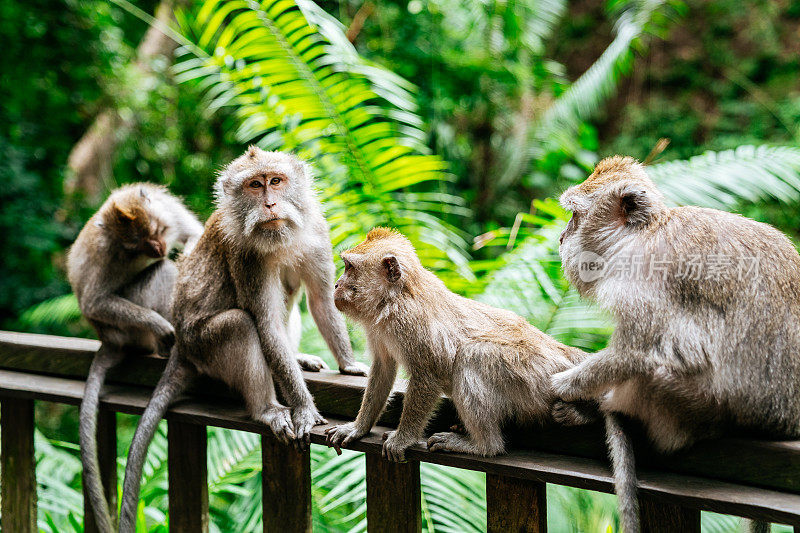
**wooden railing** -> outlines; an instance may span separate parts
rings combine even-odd
[[[413,447],[405,464],[389,463],[381,458],[382,432],[397,425],[404,389],[400,383],[377,427],[351,448],[365,453],[367,523],[369,532],[413,532],[421,530],[419,462],[427,462],[486,472],[487,528],[490,532],[546,531],[546,483],[552,483],[612,493],[613,485],[606,460],[601,427],[511,429],[512,452],[495,458],[429,452],[422,446]],[[800,533],[800,442],[778,442],[726,439],[705,442],[685,452],[668,457],[652,455],[642,441],[636,444],[643,529],[649,532],[692,532],[700,530],[700,509],[791,525]],[[202,381],[172,407],[167,415],[170,530],[184,533],[208,530],[208,499],[206,475],[206,426],[216,426],[262,434],[264,532],[311,531],[311,481],[309,452],[275,442],[262,425],[249,420],[239,400],[216,382]],[[33,444],[35,400],[79,405],[83,391],[83,380],[99,343],[82,339],[0,332],[0,374],[2,491],[1,530],[18,533],[36,530],[35,466]],[[102,397],[98,432],[101,468],[108,494],[116,495],[116,412],[140,414],[166,362],[162,358],[131,358],[111,373]],[[360,404],[366,379],[327,371],[304,374],[317,405],[332,424],[353,419]],[[451,404],[445,399],[431,425],[432,430],[450,427],[457,419]],[[312,443],[323,444],[325,425],[313,429]]]

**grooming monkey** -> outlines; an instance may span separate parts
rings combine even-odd
[[[176,266],[166,256],[176,244],[183,245],[185,254],[190,251],[202,233],[202,225],[192,213],[163,187],[145,183],[124,186],[115,190],[97,212],[86,224],[70,249],[67,264],[68,277],[83,314],[96,331],[102,345],[93,360],[86,382],[83,400],[81,404],[79,429],[84,480],[99,530],[105,533],[113,530],[113,521],[100,479],[96,440],[99,394],[108,370],[120,362],[126,354],[168,354],[174,339],[174,331],[170,321],[170,299],[176,276]]]
[[[573,368],[552,376],[554,393],[565,401],[598,399],[606,417],[607,435],[624,530],[628,533],[639,531],[633,451],[619,423],[619,413],[641,420],[657,451],[671,452],[734,429],[773,438],[800,438],[800,257],[788,238],[772,227],[735,214],[695,207],[669,208],[641,165],[631,158],[617,156],[601,161],[586,181],[564,192],[560,203],[574,214],[561,236],[560,253],[566,275],[583,296],[590,297],[615,316],[617,326],[606,348]],[[560,403],[553,415],[562,421],[580,421],[583,415]],[[589,260],[598,265],[598,256],[605,261],[607,276],[585,270]],[[615,276],[613,265],[637,265],[637,272],[619,268]]]
[[[329,428],[327,442],[337,449],[367,434],[376,422],[389,396],[399,363],[408,371],[409,381],[398,429],[388,434],[383,446],[383,456],[394,461],[404,461],[406,449],[421,440],[430,415],[443,392],[451,397],[468,435],[447,432],[433,434],[427,441],[429,449],[491,456],[503,452],[505,445],[501,429],[501,422],[512,419],[522,422],[541,422],[549,419],[553,397],[550,387],[550,375],[571,367],[584,357],[584,352],[561,344],[532,326],[516,314],[467,299],[450,292],[436,276],[422,266],[411,243],[401,234],[385,228],[376,228],[369,232],[364,242],[341,255],[346,269],[335,285],[335,306],[365,327],[373,361],[363,401],[355,422]]]
[[[319,357],[298,354],[300,330],[296,304],[304,285],[310,312],[344,374],[365,375],[368,367],[354,360],[344,320],[333,304],[334,267],[327,224],[313,189],[310,167],[292,155],[250,147],[245,154],[231,162],[220,174],[216,184],[217,210],[212,214],[193,253],[179,262],[179,274],[174,294],[173,318],[177,339],[167,367],[141,419],[130,448],[123,490],[120,531],[133,531],[142,468],[153,433],[172,399],[183,390],[197,371],[219,379],[243,395],[248,412],[256,420],[264,422],[283,443],[295,439],[304,446],[309,440],[311,427],[323,422],[303,379],[300,366],[317,371],[325,365]],[[288,406],[279,405],[273,382],[273,376]]]

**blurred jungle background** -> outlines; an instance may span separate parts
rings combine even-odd
[[[593,350],[602,347],[612,327],[608,320],[576,297],[560,274],[556,239],[567,218],[554,199],[567,186],[586,177],[600,157],[620,152],[641,158],[671,203],[709,206],[738,212],[775,225],[797,241],[800,217],[800,1],[552,0],[203,0],[1,0],[0,35],[6,51],[0,57],[0,329],[91,337],[64,278],[64,253],[86,219],[114,186],[140,180],[166,184],[204,218],[213,210],[210,191],[218,169],[253,143],[269,149],[291,150],[314,162],[336,250],[359,241],[377,223],[398,227],[413,239],[425,263],[458,292],[515,311],[566,343]],[[45,531],[82,531],[82,502],[77,441],[77,409],[40,403],[37,408],[39,527]],[[260,444],[256,435],[209,429],[210,516],[212,531],[260,531]],[[315,531],[365,531],[364,465],[359,453],[341,455],[317,446],[312,448]],[[429,531],[469,532],[485,530],[484,475],[423,464],[422,485],[425,528]],[[560,487],[548,488],[548,522],[551,531],[617,531],[614,497]],[[139,531],[167,531],[166,439],[162,428],[151,449],[143,485]],[[738,531],[737,518],[704,513],[704,532]],[[305,319],[303,350],[329,357],[311,321]],[[137,418],[120,416],[120,469]],[[351,327],[356,350],[363,352],[363,334]]]

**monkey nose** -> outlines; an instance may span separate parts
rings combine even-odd
[[[273,209],[271,208],[275,207],[276,203],[269,203],[265,202],[264,205],[264,207],[268,209]]]

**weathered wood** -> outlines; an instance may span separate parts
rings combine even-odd
[[[310,533],[312,529],[310,449],[298,450],[294,446],[282,444],[270,435],[262,435],[262,483],[263,529],[265,533],[281,532],[292,533]]]
[[[117,501],[117,455],[116,413],[105,409],[99,409],[97,425],[97,446],[102,486],[107,498],[113,519],[116,519]],[[86,533],[92,533],[98,531],[93,510],[91,506],[85,483],[83,487],[84,503],[84,525]]]
[[[2,476],[0,480],[2,504],[0,510],[0,530],[9,532],[24,533],[37,531],[35,462],[34,451],[34,401],[25,399],[2,398],[0,405],[0,465]]]
[[[642,533],[672,533],[676,532],[687,533],[700,533],[700,511],[672,504],[660,499],[656,499],[643,494],[639,499]]]
[[[487,516],[487,532],[492,533],[543,533],[547,532],[546,519],[546,487],[545,483],[514,478],[487,473],[486,480]]]
[[[669,499],[674,503],[689,507],[761,520],[795,525],[800,523],[800,495],[763,488],[665,472],[643,469],[639,474],[641,493]],[[460,454],[430,453],[420,445],[410,449],[407,455],[410,460],[422,461],[494,474],[606,492],[613,492],[613,482],[606,461],[576,457],[531,450],[513,450],[508,454],[497,457],[485,458]],[[167,414],[168,420],[262,433],[263,425],[249,419],[241,402],[228,399],[189,397],[178,401]],[[78,405],[83,393],[83,381],[0,370],[0,397],[43,400]],[[101,406],[106,409],[140,415],[150,398],[151,389],[110,385],[105,388]],[[388,428],[378,427],[371,433],[348,447],[366,453],[380,454],[382,444],[381,435]],[[324,444],[326,426],[316,426],[312,432],[312,443]],[[330,424],[342,423],[343,419],[329,416]]]
[[[411,460],[405,463],[394,463],[383,459],[379,453],[366,453],[366,478],[367,530],[371,533],[417,533],[421,531],[422,524],[421,505],[421,492],[419,462]]]
[[[640,467],[732,482],[800,493],[800,441],[776,442],[741,439],[722,439],[700,443],[691,449],[672,456],[654,455],[641,440],[636,443],[637,462]],[[0,332],[0,368],[84,379],[99,344],[95,341],[41,335]],[[602,428],[596,426],[576,428],[512,428],[511,434],[513,447],[591,458],[605,462],[606,458]],[[320,410],[327,416],[353,419],[358,410],[365,385],[365,377],[343,376],[333,371],[305,372],[304,376]],[[131,357],[109,373],[109,383],[154,386],[167,362],[163,358],[154,357]],[[389,406],[379,422],[383,426],[396,427],[402,404],[404,385],[401,381],[394,392]],[[201,380],[192,392],[205,397],[211,395],[239,399],[223,386],[210,380]],[[430,429],[447,428],[457,420],[451,402],[444,401]]]
[[[169,420],[168,425],[169,526],[170,533],[187,533],[208,532],[208,509],[207,460],[207,434],[205,426]]]

